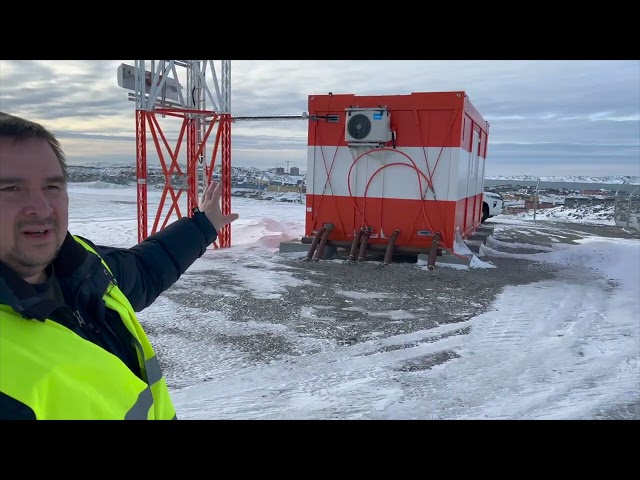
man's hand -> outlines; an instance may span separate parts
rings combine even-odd
[[[239,215],[236,213],[232,213],[228,215],[223,215],[221,210],[220,203],[222,188],[222,184],[213,182],[207,186],[201,198],[199,208],[207,217],[210,220],[218,234],[224,226],[238,219]]]

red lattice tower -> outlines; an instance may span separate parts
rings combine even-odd
[[[193,209],[198,205],[200,195],[213,178],[216,161],[220,157],[222,190],[221,208],[224,215],[231,213],[231,129],[230,96],[230,60],[221,60],[221,84],[218,83],[213,60],[152,60],[148,71],[145,60],[136,60],[135,67],[123,64],[118,68],[118,82],[120,86],[135,92],[128,95],[136,104],[136,153],[138,240],[142,241],[168,225],[175,214],[175,219],[193,215]],[[164,184],[152,225],[149,232],[149,176],[156,174],[148,170],[149,141],[153,142],[164,180]],[[231,247],[231,225],[226,225],[219,233],[213,248]],[[183,93],[184,82],[187,88]]]

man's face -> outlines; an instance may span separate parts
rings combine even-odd
[[[68,226],[68,196],[61,166],[53,150],[45,139],[32,139],[16,142],[12,139],[0,138],[0,259],[18,272],[20,276],[31,283],[43,281],[45,268],[55,257],[66,235]]]

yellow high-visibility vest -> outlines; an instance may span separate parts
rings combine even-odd
[[[176,419],[176,414],[166,383],[153,349],[128,300],[115,283],[111,283],[103,297],[106,307],[116,311],[133,336],[144,381],[137,377],[119,358],[60,324],[48,319],[43,322],[25,319],[7,305],[0,305],[0,391],[26,405],[34,411],[37,419]],[[98,255],[96,251],[78,237],[73,238],[93,254]],[[101,259],[104,267],[109,269],[108,265]]]

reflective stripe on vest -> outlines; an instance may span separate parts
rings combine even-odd
[[[153,405],[153,396],[151,392],[150,388],[147,387],[139,396],[137,401],[135,405],[127,412],[125,416],[125,420],[146,419],[149,411]]]

